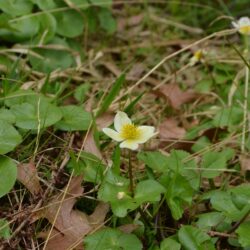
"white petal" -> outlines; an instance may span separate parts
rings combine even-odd
[[[139,146],[137,142],[134,141],[136,140],[127,140],[123,141],[120,145],[120,148],[127,148],[132,150],[136,150],[138,147]]]
[[[238,22],[238,24],[240,27],[245,26],[249,26],[250,24],[250,19],[247,17],[241,17]]]
[[[139,126],[138,129],[140,132],[140,138],[135,141],[138,143],[144,143],[152,137],[158,133],[155,133],[155,128],[152,126]]]
[[[126,124],[130,124],[132,123],[130,119],[129,118],[126,113],[119,111],[118,111],[114,119],[114,126],[117,131],[120,132],[122,127],[124,127],[122,126]]]
[[[114,140],[119,142],[123,140],[120,135],[119,133],[112,129],[108,128],[103,128],[103,129],[102,131],[108,136]]]

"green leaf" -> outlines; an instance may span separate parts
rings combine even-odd
[[[194,152],[198,152],[211,145],[211,143],[209,139],[205,136],[203,136],[199,138],[192,147],[192,151]]]
[[[111,11],[110,10],[105,8],[101,8],[98,12],[97,14],[99,19],[100,25],[102,28],[110,34],[114,33],[116,30],[116,22],[112,15]]]
[[[11,111],[7,109],[3,108],[1,109],[0,110],[0,121],[5,121],[9,123],[15,123],[15,117]]]
[[[74,93],[74,97],[79,103],[83,103],[90,88],[90,84],[89,83],[85,83],[81,85],[75,89]]]
[[[192,226],[186,225],[185,225],[181,227],[181,228],[178,232],[178,237],[180,242],[185,250],[206,250],[205,245],[204,247],[203,243],[210,240],[210,237],[199,229]]]
[[[225,219],[225,215],[224,215],[220,212],[208,212],[210,213],[205,213],[198,215],[198,221],[196,223],[197,226],[202,229],[210,230],[211,228],[216,226],[223,222]]]
[[[11,232],[8,221],[7,221],[4,219],[0,219],[0,238],[6,239],[10,238],[11,234]]]
[[[54,1],[55,0],[30,0],[35,4],[42,10],[47,10],[56,8],[57,6]]]
[[[84,238],[84,242],[85,248],[83,249],[90,250],[94,250],[92,249],[99,250],[117,250],[121,249],[126,250],[141,250],[142,248],[142,244],[135,235],[131,234],[126,234],[116,229],[106,228],[101,230],[100,230]]]
[[[68,43],[63,40],[57,37],[55,37],[49,44],[57,46],[60,46],[61,48],[65,48],[65,50],[63,49],[58,50],[54,49],[41,48],[33,49],[33,51],[38,55],[29,55],[29,59],[33,69],[47,73],[49,73],[52,71],[59,69],[65,69],[69,67],[74,63],[74,59],[72,55],[68,50]]]
[[[66,131],[75,131],[79,130],[80,131],[84,131],[88,129],[91,123],[92,119],[92,117],[90,113],[83,110],[83,109],[84,108],[73,105],[70,105],[66,106],[60,107],[62,114],[62,119],[56,124],[56,128]]]
[[[221,170],[226,168],[226,163],[227,159],[226,158],[222,152],[212,152],[212,151],[205,154],[204,154],[201,166],[202,170],[202,177],[211,178],[213,178],[220,175],[223,171],[224,170]],[[208,169],[209,170],[204,170],[204,169]]]
[[[98,116],[106,111],[109,107],[112,102],[118,94],[125,80],[125,76],[123,73],[115,82],[112,87],[108,94],[103,100],[100,107],[99,111],[97,112],[97,116]]]
[[[134,198],[137,203],[141,204],[144,202],[155,202],[160,200],[161,194],[162,193],[166,191],[164,187],[156,181],[154,180],[148,179],[150,180],[145,180],[138,183],[136,187],[135,194]]]
[[[168,161],[168,157],[159,152],[155,151],[153,152],[140,152],[137,154],[137,158],[142,161],[149,167],[154,170],[160,172],[166,172],[169,170],[167,162]]]
[[[169,237],[169,238],[164,239],[161,243],[160,246],[160,250],[180,250],[181,248],[181,244],[180,244],[175,240]]]
[[[13,16],[19,16],[31,13],[33,5],[29,0],[0,0],[0,9],[4,12],[9,14]]]
[[[71,10],[73,9],[61,12],[58,12],[54,13],[57,23],[57,31],[56,29],[57,34],[58,34],[65,37],[72,38],[76,37],[82,34],[84,26],[83,17],[80,13],[75,10]]]
[[[76,7],[82,9],[86,9],[90,7],[90,4],[88,0],[70,0],[71,3]]]
[[[236,205],[235,205],[229,192],[223,191],[216,191],[212,193],[211,196],[210,202],[211,202],[213,208],[219,211],[223,212],[224,215],[235,221],[239,220],[244,214],[245,211],[244,210],[247,209],[247,206],[242,210],[238,209]]]
[[[236,231],[236,232],[239,236],[239,243],[240,243],[242,247],[250,247],[250,236],[249,238],[250,232],[250,221],[245,221],[247,222],[243,222]]]
[[[5,156],[0,156],[0,184],[1,182],[0,189],[0,198],[7,194],[12,188],[14,186],[17,176],[17,169],[16,165],[13,160]]]
[[[38,16],[33,16],[26,18],[15,21],[9,23],[9,28],[7,29],[0,29],[0,37],[1,37],[6,40],[13,42],[14,41],[20,42],[22,41],[29,40],[35,36],[38,33],[40,25],[40,21]]]
[[[69,154],[71,155],[71,159],[67,167],[71,169],[74,169],[74,173],[75,175],[79,175],[83,174],[83,177],[85,181],[95,183],[99,183],[102,181],[103,177],[103,173],[106,168],[106,167],[100,159],[94,155],[86,152],[81,152],[80,158],[81,159],[77,161],[75,156],[73,154]]]
[[[111,7],[112,5],[112,0],[90,0],[91,3],[95,5],[98,5],[104,7]]]
[[[167,173],[160,178],[160,182],[166,189],[167,190],[165,194],[166,198],[166,200],[171,211],[173,217],[176,221],[182,217],[184,210],[184,205],[189,204],[191,204],[194,191],[190,184],[184,177],[179,174],[171,174]]]
[[[16,126],[25,129],[34,129],[32,130],[42,129],[50,126],[54,124],[59,121],[62,117],[61,110],[56,106],[50,103],[43,98],[41,98],[36,101],[38,102],[33,105],[29,103],[25,103],[17,105],[11,106],[11,110],[16,117]]]
[[[18,132],[12,125],[5,121],[1,120],[0,121],[0,154],[5,154],[13,150],[22,140],[22,138]]]
[[[54,38],[56,31],[56,29],[57,25],[56,20],[52,14],[48,13],[43,13],[38,16],[40,24],[40,26],[36,40],[38,44],[45,44],[52,40]]]
[[[219,110],[216,112],[216,116],[214,117],[213,122],[214,126],[219,127],[227,127],[238,126],[243,119],[243,112],[242,108],[240,108],[232,106],[233,107],[227,108],[223,108]]]

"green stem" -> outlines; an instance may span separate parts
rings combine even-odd
[[[133,176],[133,171],[131,161],[131,151],[129,150],[128,154],[129,166],[128,170],[129,174],[130,184],[130,188],[131,196],[134,197],[134,191]]]

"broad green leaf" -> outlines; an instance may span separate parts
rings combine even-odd
[[[70,0],[71,3],[76,7],[81,9],[85,9],[91,6],[90,5],[90,4],[88,0]]]
[[[0,198],[7,194],[12,188],[14,186],[17,176],[17,169],[16,165],[13,160],[5,156],[0,156],[0,184],[1,182],[0,189]]]
[[[239,220],[244,214],[246,208],[247,210],[247,206],[242,209],[243,210],[238,209],[236,205],[234,203],[232,197],[229,192],[223,191],[215,191],[211,196],[210,202],[211,202],[213,208],[219,211],[223,212],[224,215],[228,217],[234,221],[235,221]]]
[[[90,90],[90,85],[89,83],[85,83],[81,85],[75,89],[74,93],[74,97],[79,103],[83,103],[86,97],[86,93],[87,95],[89,88]]]
[[[213,120],[213,122],[214,126],[219,127],[227,127],[238,126],[243,119],[243,112],[242,108],[240,108],[232,106],[231,108],[225,108],[218,110]]]
[[[27,0],[0,0],[0,9],[4,12],[9,14],[13,16],[18,16],[27,14],[31,13],[33,5],[31,1]]]
[[[241,209],[245,206],[250,204],[250,184],[246,183],[244,183],[240,185],[229,189],[229,191],[232,195],[232,199],[233,203],[237,206],[237,208]]]
[[[55,37],[49,44],[57,46],[60,46],[61,50],[53,49],[41,48],[33,49],[33,50],[38,56],[33,55],[29,55],[29,59],[32,66],[35,70],[44,72],[49,73],[54,70],[61,69],[61,70],[69,67],[74,63],[74,59],[72,55],[68,50],[68,43],[63,40],[57,37]]]
[[[13,106],[14,105],[21,104],[25,102],[32,103],[30,104],[35,104],[37,101],[40,96],[41,98],[41,95],[39,95],[33,91],[29,90],[20,90],[13,92],[4,97],[0,98],[0,100],[3,100],[5,105],[9,107]]]
[[[42,10],[46,10],[56,8],[57,6],[54,1],[55,0],[30,0],[35,4]]]
[[[191,204],[194,191],[190,184],[184,177],[179,174],[172,174],[170,175],[169,173],[164,175],[160,178],[160,182],[166,189],[167,190],[165,194],[166,200],[171,211],[173,217],[176,221],[182,217],[184,210],[184,206],[187,204]]]
[[[19,42],[32,39],[38,32],[39,30],[40,24],[39,17],[37,16],[33,16],[15,21],[14,21],[8,24],[11,26],[7,29],[0,29],[0,36],[4,39],[12,42],[15,41]]]
[[[92,117],[90,113],[85,111],[82,107],[77,106],[73,105],[70,105],[66,106],[60,107],[62,114],[62,119],[56,124],[56,128],[66,131],[77,131],[77,130],[81,131],[88,130],[89,127],[91,123]]]
[[[137,158],[142,161],[149,167],[154,170],[160,172],[166,172],[169,170],[167,162],[168,161],[168,157],[159,152],[155,151],[153,152],[140,152],[137,154]]]
[[[29,103],[24,103],[19,105],[15,105],[11,107],[11,110],[16,117],[16,126],[25,129],[31,129],[36,130],[45,128],[50,126],[54,124],[59,121],[62,117],[62,114],[60,108],[46,101],[46,100],[42,98],[37,100],[37,101],[38,102],[33,105]]]
[[[9,123],[15,123],[15,117],[11,111],[7,109],[3,108],[1,108],[0,111],[0,121],[5,121]]]
[[[116,22],[112,15],[111,11],[109,9],[103,8],[99,10],[97,14],[99,19],[100,25],[107,33],[111,34],[115,32],[116,30]]]
[[[98,5],[104,7],[111,7],[112,5],[112,0],[90,0],[91,3],[95,5]]]
[[[106,167],[101,160],[94,155],[86,152],[81,152],[80,158],[77,162],[75,155],[71,155],[71,159],[67,167],[71,169],[74,169],[74,173],[75,175],[79,175],[83,174],[83,176],[84,180],[88,182],[99,183],[102,181],[103,177],[103,173]]]
[[[191,155],[187,152],[182,150],[172,150],[166,161],[167,165],[167,168],[170,169],[175,172],[180,174],[185,177],[185,179],[189,182],[193,189],[198,189],[200,184],[200,176],[197,170],[197,166],[196,162],[192,159],[189,159]]]
[[[52,14],[55,16],[57,23],[57,29],[56,31],[59,35],[70,38],[76,37],[82,34],[84,26],[84,22],[83,17],[80,13],[75,10],[71,9],[72,10],[69,10],[61,12],[56,12]]]
[[[202,231],[199,229],[192,226],[186,225],[185,225],[181,227],[181,228],[178,232],[178,237],[180,242],[185,250],[207,250],[203,243],[210,240],[210,237]]]
[[[97,116],[105,112],[109,107],[112,102],[118,94],[119,93],[122,86],[125,80],[125,76],[123,73],[114,83],[111,89],[107,95],[106,95],[101,104],[100,107],[99,111],[97,112]]]
[[[240,243],[242,247],[250,247],[250,236],[249,238],[250,232],[250,221],[245,221],[247,222],[243,222],[236,231],[236,232],[239,236],[239,243]]]
[[[56,31],[56,29],[57,25],[56,20],[52,14],[48,13],[43,13],[38,16],[40,24],[40,28],[39,29],[38,34],[35,41],[37,41],[38,44],[45,44],[52,40],[54,38]]]
[[[169,238],[167,238],[163,240],[160,245],[160,250],[180,250],[181,248],[181,244],[174,240],[175,239]]]
[[[213,152],[211,151],[205,154],[204,154],[201,165],[202,171],[202,177],[211,178],[213,178],[220,175],[226,167],[226,158],[222,152]],[[209,170],[204,170],[207,169]]]
[[[18,132],[12,125],[5,121],[1,120],[0,121],[0,154],[5,154],[13,150],[17,145],[21,143],[22,139],[21,135]]]
[[[192,151],[194,152],[198,152],[211,145],[211,143],[209,139],[205,136],[203,136],[199,138],[192,147]]]
[[[7,221],[4,219],[0,219],[0,240],[1,238],[6,239],[8,239],[11,235],[11,231],[9,226],[8,221]]]
[[[196,223],[197,226],[202,229],[206,229],[210,230],[212,226],[213,227],[217,226],[225,220],[225,215],[224,215],[220,212],[208,212],[210,213],[205,213],[198,215],[198,221]]]
[[[141,250],[142,248],[142,244],[135,235],[131,234],[126,234],[122,232],[117,229],[106,228],[98,231],[84,238],[84,242],[85,248],[87,250],[117,250],[121,249],[126,250]]]
[[[152,202],[159,201],[162,193],[166,191],[164,187],[156,181],[151,179],[147,179],[149,180],[145,180],[138,183],[135,190],[135,194],[134,199],[135,199],[137,203],[141,204],[144,202]]]

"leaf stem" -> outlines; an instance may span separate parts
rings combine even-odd
[[[128,158],[129,166],[128,170],[130,182],[130,188],[131,196],[134,197],[134,191],[133,176],[133,171],[131,161],[131,152],[129,149],[128,154]]]

